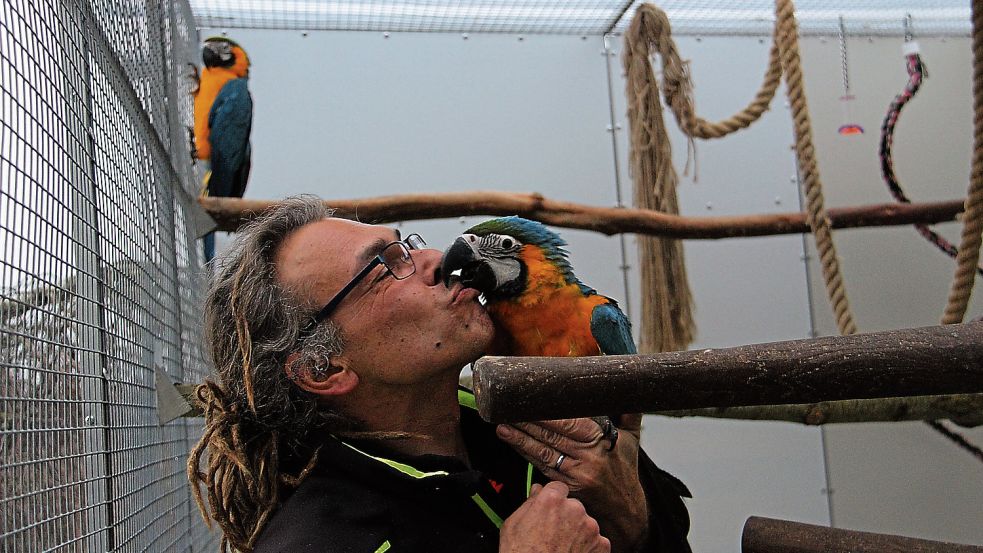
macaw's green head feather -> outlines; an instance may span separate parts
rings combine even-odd
[[[464,285],[478,289],[489,301],[518,296],[526,289],[528,270],[521,256],[522,249],[530,246],[540,248],[547,261],[555,265],[568,283],[578,283],[567,258],[566,242],[556,233],[541,223],[516,216],[509,216],[486,221],[474,226],[458,237],[445,253],[442,268],[445,281],[449,283],[456,271],[460,271],[460,279]]]

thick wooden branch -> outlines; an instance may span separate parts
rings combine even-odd
[[[983,322],[742,346],[733,348],[642,355],[565,358],[543,357],[485,357],[475,362],[473,382],[480,415],[493,423],[591,416],[622,412],[644,412],[748,405],[797,404],[854,399],[983,393]]]
[[[542,195],[486,191],[435,194],[409,194],[350,200],[325,200],[326,204],[336,209],[336,215],[369,223],[389,223],[399,221],[433,219],[478,215],[498,216],[518,215],[558,227],[582,229],[608,234],[631,233],[686,239],[714,239],[803,233],[809,231],[804,214],[800,212],[743,216],[695,217],[672,215],[643,209],[598,207],[546,199]],[[929,224],[954,220],[964,207],[962,199],[944,202],[913,204],[890,203],[828,210],[833,228],[847,228],[900,225],[918,223]],[[275,201],[204,197],[198,201],[218,223],[218,230],[235,231],[241,224],[274,205]]]
[[[916,420],[933,420],[946,419],[965,427],[974,427],[983,424],[983,394],[959,394],[957,395],[927,396],[829,401],[807,404],[769,405],[728,407],[656,412],[652,414],[674,417],[700,417],[791,422],[812,425],[865,422],[892,422]]]
[[[926,540],[901,536],[840,529],[762,517],[750,517],[745,524],[742,537],[742,553],[896,553],[900,552],[913,553],[983,553],[983,547]]]
[[[816,425],[840,423],[893,422],[917,420],[937,420],[946,419],[965,427],[983,426],[983,394],[958,394],[951,395],[835,401],[810,404],[770,405],[710,408],[675,411],[658,411],[651,414],[673,417],[701,417],[767,421],[777,421]],[[173,385],[183,397],[186,405],[182,417],[201,417],[204,413],[194,396],[194,385],[184,384]],[[469,388],[473,385],[469,377],[463,384]]]

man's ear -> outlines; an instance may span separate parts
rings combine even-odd
[[[292,353],[287,358],[284,367],[288,377],[292,380],[302,389],[313,394],[323,396],[338,396],[346,394],[355,389],[360,381],[358,375],[348,367],[345,358],[335,357],[330,358],[327,366],[313,366],[299,361],[300,354]]]

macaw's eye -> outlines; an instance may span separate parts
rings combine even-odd
[[[502,242],[502,247],[505,249],[511,249],[513,246],[513,242],[510,238],[505,238]]]

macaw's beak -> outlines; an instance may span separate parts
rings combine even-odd
[[[232,52],[230,44],[225,42],[206,41],[203,45],[202,50],[202,56],[203,64],[207,67],[231,67],[234,63],[234,55]]]
[[[492,268],[482,257],[468,240],[459,236],[452,245],[445,251],[442,261],[441,271],[445,285],[449,286],[452,279],[459,279],[464,286],[476,289],[486,295],[495,289],[497,282]],[[460,277],[455,277],[451,274],[459,270]]]

